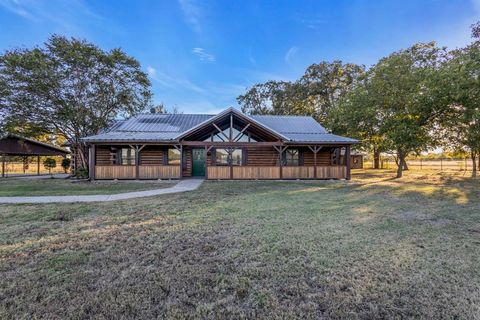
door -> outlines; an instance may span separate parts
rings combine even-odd
[[[205,176],[205,149],[192,149],[192,176]]]

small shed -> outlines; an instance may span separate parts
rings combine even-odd
[[[351,169],[362,169],[363,167],[363,161],[365,154],[362,153],[355,150],[352,150],[350,154]],[[342,152],[340,157],[341,159],[342,162],[344,157],[344,152]]]
[[[0,154],[2,158],[2,177],[5,177],[5,170],[6,158],[18,156],[23,157],[37,157],[37,175],[40,175],[40,156],[67,156],[70,152],[64,149],[42,142],[12,134],[8,134],[0,139]]]

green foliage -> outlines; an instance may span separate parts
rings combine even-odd
[[[83,168],[79,168],[75,170],[75,177],[79,179],[85,179],[89,177],[89,171]]]
[[[65,137],[72,147],[82,154],[80,164],[86,167],[86,150],[80,139],[93,134],[106,127],[119,116],[128,116],[143,110],[150,102],[151,94],[149,88],[150,84],[147,74],[141,70],[139,62],[125,53],[120,49],[116,48],[107,52],[94,45],[83,40],[54,35],[41,47],[30,49],[17,49],[5,52],[0,58],[0,89],[2,93],[0,100],[0,109],[4,117],[4,121],[11,126],[23,125]]]
[[[55,168],[57,164],[55,159],[51,158],[46,158],[43,162],[44,167],[51,173],[51,169]]]
[[[61,164],[62,168],[63,168],[65,173],[67,173],[70,168],[71,164],[71,160],[68,158],[63,158]]]
[[[364,67],[353,64],[345,64],[340,61],[323,62],[309,66],[303,76],[298,80],[294,82],[280,81],[269,81],[265,83],[257,84],[248,89],[246,93],[236,98],[241,107],[243,112],[251,114],[272,114],[295,115],[307,115],[312,116],[329,128],[333,125],[330,120],[330,113],[340,98],[352,89],[358,79],[364,72]]]

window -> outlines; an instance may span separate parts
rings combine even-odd
[[[227,150],[225,149],[216,149],[215,159],[216,161],[216,165],[228,165],[229,163],[228,158],[229,160],[229,155]]]
[[[299,150],[297,149],[287,149],[286,151],[285,158],[286,162],[285,160],[287,166],[298,166],[299,164]]]
[[[179,150],[175,149],[168,149],[168,159],[167,161],[168,165],[180,165],[181,159],[181,155]]]
[[[131,148],[120,148],[118,152],[117,160],[117,164],[122,165],[135,165],[135,161],[136,157],[135,154],[135,150]]]
[[[215,164],[218,165],[229,165],[231,164],[235,166],[239,166],[242,165],[243,157],[243,153],[242,149],[226,150],[228,149],[216,149],[215,154]]]
[[[232,160],[232,165],[242,165],[242,150],[240,149],[234,149],[231,156]]]

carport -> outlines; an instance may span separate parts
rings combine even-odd
[[[6,173],[5,168],[7,157],[37,157],[37,175],[40,175],[40,156],[67,156],[70,152],[64,149],[42,142],[12,134],[9,134],[0,139],[0,154],[2,158],[2,177],[5,177]]]

